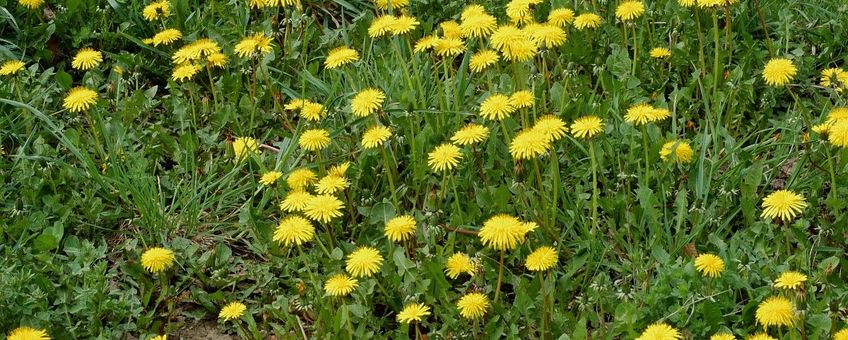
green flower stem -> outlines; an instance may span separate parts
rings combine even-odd
[[[717,91],[719,86],[719,82],[723,71],[721,68],[719,60],[720,52],[719,46],[720,44],[720,36],[719,32],[718,15],[714,10],[712,13],[714,37],[714,48],[713,79],[713,89],[712,93],[713,101],[714,105],[717,105]]]
[[[541,271],[537,271],[537,276],[539,280],[540,284],[540,289],[542,296],[542,305],[543,309],[540,322],[541,324],[541,338],[546,340],[548,331],[547,330],[548,326],[547,324],[548,302],[548,295],[545,289],[545,280],[543,275]]]
[[[825,148],[827,157],[828,169],[830,174],[831,180],[831,188],[830,193],[833,199],[838,196],[837,189],[837,185],[835,172],[833,162],[833,158],[831,150],[829,145],[825,145]],[[836,216],[839,210],[838,206],[834,212],[834,216]]]
[[[536,175],[537,191],[538,189],[540,200],[541,206],[546,206],[547,202],[547,199],[543,185],[543,181],[538,160],[538,158],[534,157],[533,160],[534,171]],[[544,222],[540,223],[543,229],[548,236],[555,238],[556,236],[551,229],[551,226],[547,223],[547,219],[545,219]],[[550,209],[545,209],[546,214]]]
[[[639,38],[637,34],[635,25],[636,24],[632,25],[633,41],[633,57],[631,74],[635,77],[636,76],[639,54]]]
[[[650,185],[650,168],[648,146],[648,138],[647,129],[644,123],[641,128],[643,143],[643,147],[645,164],[645,177],[644,179],[646,187]]]
[[[217,111],[218,107],[218,101],[216,88],[214,80],[211,72],[211,68],[207,65],[206,69],[210,85],[210,91],[212,92],[213,100],[213,111]]]
[[[500,254],[499,269],[496,288],[494,300],[494,303],[497,304],[499,300],[501,284],[502,284],[502,279],[504,267],[504,264],[505,250],[501,250]]]
[[[316,292],[320,292],[320,289],[313,273],[310,268],[308,264],[309,263],[308,259],[305,254],[301,245],[298,245],[297,248],[299,252],[299,254],[301,258],[302,264],[306,269],[309,275],[309,278],[316,290]]]
[[[395,182],[394,181],[394,177],[391,165],[385,146],[382,146],[381,149],[384,161],[384,163],[387,174],[388,181],[390,186],[391,194],[393,202],[395,209],[400,209],[399,202],[397,198]]]
[[[704,75],[706,70],[704,46],[704,35],[702,30],[700,17],[700,13],[696,8],[693,12],[695,18],[699,49],[700,74]]]
[[[453,213],[458,215],[461,222],[464,222],[464,220],[461,207],[459,203],[459,197],[457,189],[457,185],[456,176],[451,176],[452,187],[453,191],[454,197],[453,201],[455,206],[455,210]]]
[[[354,333],[352,326],[350,317],[349,308],[347,304],[343,304],[342,307],[343,313],[345,320],[345,326],[347,330],[349,333],[349,339],[353,339]]]
[[[589,147],[591,167],[592,175],[592,185],[593,189],[592,194],[592,204],[591,202],[592,209],[592,223],[593,227],[592,232],[593,233],[597,232],[598,228],[598,196],[597,165],[596,157],[594,147],[594,143],[590,138],[589,143]]]

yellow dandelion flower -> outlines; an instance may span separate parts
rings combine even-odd
[[[452,279],[456,279],[460,275],[463,273],[469,274],[468,275],[473,277],[476,265],[474,263],[468,255],[461,253],[455,253],[449,257],[446,263],[446,267],[445,269],[446,275]]]
[[[305,101],[301,108],[300,115],[309,121],[318,121],[324,118],[328,113],[326,109],[322,104],[310,101]]]
[[[167,335],[159,335],[152,337],[147,340],[167,340]]]
[[[581,14],[575,17],[573,22],[573,26],[579,30],[590,29],[598,28],[602,22],[602,18],[598,15],[593,13],[584,13],[586,14]]]
[[[553,267],[558,262],[558,255],[555,249],[551,247],[540,247],[535,250],[529,255],[527,256],[525,266],[532,271],[544,271]]]
[[[495,64],[499,61],[499,56],[496,51],[492,50],[484,49],[476,53],[470,58],[469,67],[472,71],[476,72],[480,72],[491,66]]]
[[[565,8],[558,8],[550,11],[547,19],[548,23],[562,27],[566,26],[573,22],[575,14],[573,10]]]
[[[175,258],[173,251],[164,248],[157,247],[146,250],[141,257],[141,263],[144,268],[152,273],[162,272],[173,265]]]
[[[381,110],[383,103],[386,98],[384,93],[380,90],[373,88],[366,88],[355,95],[351,102],[351,110],[354,116],[359,117],[365,117]]]
[[[795,314],[794,307],[791,301],[784,297],[775,296],[767,299],[759,304],[755,314],[757,323],[763,325],[766,329],[771,326],[791,326],[794,322]]]
[[[765,333],[758,333],[747,338],[747,340],[778,340]]]
[[[160,32],[159,32],[152,37],[152,43],[154,46],[163,45],[169,45],[174,42],[182,38],[182,34],[179,30],[175,29],[166,29]]]
[[[395,19],[388,28],[391,33],[396,36],[406,34],[414,30],[420,23],[416,18],[410,16],[404,15],[399,16],[395,18]]]
[[[374,3],[377,8],[384,10],[388,10],[390,5],[392,9],[398,9],[408,7],[409,3],[409,0],[374,0]]]
[[[445,143],[438,146],[428,154],[428,164],[433,170],[438,172],[450,170],[457,166],[462,157],[461,151],[456,145]]]
[[[33,10],[38,8],[44,4],[44,0],[17,0],[20,5],[25,7],[31,10]]]
[[[336,274],[327,280],[324,285],[324,290],[327,295],[334,296],[345,296],[351,293],[358,285],[358,281],[345,274]]]
[[[172,80],[180,82],[193,79],[192,78],[202,69],[198,66],[193,64],[184,64],[176,67],[173,71],[172,76]]]
[[[396,19],[394,16],[388,15],[384,15],[374,19],[371,23],[368,29],[368,33],[371,38],[378,38],[383,36],[390,32],[393,25]]]
[[[523,30],[511,25],[506,25],[498,28],[490,37],[490,43],[503,54],[505,61],[523,62],[531,59],[536,55],[538,48],[537,44],[533,41],[527,31]]]
[[[641,334],[636,340],[677,340],[683,338],[679,331],[669,325],[665,323],[655,323],[648,326]]]
[[[451,138],[452,142],[457,145],[469,145],[481,142],[485,140],[488,136],[490,132],[489,128],[478,124],[468,124],[461,129],[454,133],[454,134]]]
[[[299,145],[303,148],[308,151],[319,151],[327,147],[330,143],[330,138],[329,134],[326,130],[322,129],[311,129],[303,132],[300,137],[298,141]]]
[[[524,22],[531,13],[530,5],[531,5],[530,1],[526,0],[512,0],[507,3],[505,10],[506,13],[513,23],[520,23]]]
[[[834,334],[833,340],[848,340],[848,328],[838,331],[835,335]]]
[[[417,53],[423,52],[434,48],[438,43],[442,39],[437,36],[433,35],[427,35],[416,41],[414,48],[414,52]]]
[[[143,8],[142,13],[143,16],[146,20],[151,21],[155,20],[161,17],[165,17],[170,15],[170,3],[166,0],[159,0],[161,1],[156,1],[149,4]]]
[[[671,51],[667,48],[660,47],[656,47],[656,48],[651,49],[649,53],[651,58],[659,59],[663,59],[667,58],[671,56]]]
[[[541,156],[547,152],[551,147],[551,139],[545,134],[538,130],[531,128],[520,131],[511,141],[509,148],[510,153],[514,159],[522,160],[526,160]]]
[[[304,214],[310,219],[324,223],[328,223],[334,218],[342,216],[343,203],[338,199],[331,195],[322,194],[313,196],[307,203],[306,207],[303,210]]]
[[[222,320],[227,321],[238,319],[243,316],[247,308],[243,303],[239,302],[231,302],[223,307],[220,311],[218,318]]]
[[[460,27],[461,36],[465,38],[484,38],[490,35],[497,27],[497,21],[495,17],[484,12],[463,17],[459,29]]]
[[[430,315],[430,307],[424,305],[420,303],[412,303],[407,305],[396,315],[396,320],[401,323],[405,323],[420,322],[425,317]]]
[[[626,113],[624,119],[628,122],[633,124],[640,125],[653,121],[655,113],[654,108],[650,105],[645,103],[641,103],[628,108]]]
[[[541,24],[533,27],[533,29],[529,32],[531,39],[536,45],[543,46],[550,49],[550,48],[559,47],[565,43],[567,38],[566,31],[561,27],[551,24]]]
[[[486,98],[480,105],[480,115],[486,119],[499,121],[508,116],[516,110],[508,96],[500,94],[494,94]]]
[[[513,93],[509,99],[510,104],[516,109],[521,108],[528,108],[534,105],[535,98],[532,92],[527,90],[522,90]]]
[[[683,140],[674,140],[665,143],[659,152],[660,158],[664,161],[673,161],[677,163],[687,163],[691,162],[694,154],[694,152],[689,143]]]
[[[316,174],[311,170],[304,168],[300,168],[291,172],[288,176],[286,180],[289,187],[295,190],[301,190],[305,188],[317,180]]]
[[[799,272],[793,271],[788,271],[781,274],[774,282],[774,287],[782,289],[786,289],[793,290],[798,288],[802,286],[807,280],[807,276]]]
[[[24,69],[25,63],[19,60],[9,60],[5,62],[0,67],[0,76],[12,75],[17,73]]]
[[[479,293],[470,293],[463,296],[457,303],[457,307],[459,310],[461,316],[467,319],[478,319],[484,315],[489,305],[486,295]]]
[[[36,329],[26,326],[22,326],[24,327],[19,327],[11,331],[6,339],[9,340],[51,340],[50,336],[47,334],[46,330],[40,329]]]
[[[273,240],[284,246],[296,245],[299,246],[313,239],[315,232],[314,227],[310,221],[300,216],[290,216],[282,220],[281,220],[273,235]]]
[[[463,40],[459,38],[445,38],[436,40],[436,45],[434,46],[434,50],[438,56],[443,57],[452,57],[460,54],[465,51],[465,44]]]
[[[577,119],[573,122],[570,129],[573,135],[578,138],[590,138],[603,131],[604,129],[604,123],[599,117],[595,116],[585,116]]]
[[[327,175],[319,180],[315,185],[317,193],[322,194],[334,194],[338,192],[342,191],[349,187],[350,183],[348,182],[347,178],[343,176],[331,175]]]
[[[328,174],[338,176],[345,176],[345,175],[351,164],[351,162],[347,161],[343,163],[338,165],[333,166],[329,169],[328,170]]]
[[[700,273],[706,277],[713,278],[719,277],[724,270],[725,266],[724,261],[719,257],[713,254],[702,254],[697,257],[694,262],[694,266]]]
[[[416,221],[411,215],[402,215],[401,216],[395,217],[386,222],[384,229],[385,236],[390,240],[394,242],[401,242],[410,238],[416,232]]]
[[[678,0],[679,5],[683,7],[692,7],[696,5],[697,1],[695,0]]]
[[[222,53],[218,52],[217,52],[207,56],[207,63],[209,66],[218,67],[224,67],[228,63],[228,59],[226,55]]]
[[[286,196],[280,203],[279,206],[280,210],[286,212],[290,212],[303,211],[307,207],[308,203],[314,196],[308,192],[302,189],[298,190],[290,191]]]
[[[485,221],[482,227],[479,231],[478,235],[484,245],[497,250],[509,250],[513,249],[524,242],[527,233],[533,230],[533,228],[514,217],[504,214],[500,214],[492,217]]]
[[[370,277],[378,271],[384,260],[377,249],[366,246],[356,249],[355,251],[348,255],[346,262],[346,271],[356,278],[363,277]]]
[[[841,120],[832,124],[828,129],[828,140],[831,145],[839,147],[848,147],[848,120]]]
[[[269,186],[275,183],[278,179],[282,177],[282,173],[278,171],[270,171],[263,174],[262,175],[260,179],[259,183],[263,185]]]
[[[448,39],[461,39],[462,33],[460,26],[457,22],[451,20],[449,21],[441,22],[439,25],[442,31],[443,36]]]
[[[234,51],[240,58],[246,58],[256,56],[263,56],[273,51],[273,47],[271,43],[271,37],[266,36],[264,32],[258,32],[246,37],[234,46]]]
[[[644,2],[640,1],[624,1],[619,4],[616,9],[615,14],[616,18],[622,21],[631,21],[637,18],[642,16],[645,12]]]
[[[103,60],[103,56],[101,52],[94,50],[90,48],[84,48],[79,50],[75,56],[72,61],[72,68],[80,70],[88,70],[93,68],[99,65]]]
[[[838,68],[829,68],[821,71],[820,85],[824,87],[835,87],[837,91],[841,92],[843,90],[848,86],[848,72]]]
[[[813,125],[812,128],[813,132],[814,132],[821,135],[825,137],[828,135],[831,125],[826,122],[825,123]]]
[[[848,120],[848,108],[844,107],[836,107],[829,111],[828,113],[826,122],[830,124],[834,124],[840,121]]]
[[[784,58],[775,58],[768,61],[762,72],[762,77],[767,84],[773,86],[782,86],[787,84],[792,81],[797,73],[797,69],[792,60]]]
[[[779,190],[770,194],[764,198],[762,203],[763,211],[761,215],[762,218],[769,218],[771,219],[778,218],[784,221],[790,221],[798,214],[802,212],[807,206],[804,196],[800,195],[788,190]]]
[[[236,162],[241,161],[245,159],[251,155],[258,154],[259,150],[258,149],[259,142],[256,139],[248,137],[237,137],[233,142],[232,146],[234,151]]]
[[[736,340],[736,337],[731,334],[725,333],[718,333],[713,335],[712,335],[709,340]]]
[[[359,60],[359,54],[357,50],[342,46],[334,49],[330,51],[325,60],[324,65],[327,69],[334,69],[342,66]]]
[[[79,86],[81,87],[75,87],[70,90],[64,99],[62,106],[72,112],[81,112],[87,110],[94,105],[99,97],[98,93],[88,88]]]
[[[556,141],[565,136],[568,132],[568,128],[563,120],[553,115],[545,115],[538,118],[534,124],[533,129],[544,135],[544,136],[551,141]]]

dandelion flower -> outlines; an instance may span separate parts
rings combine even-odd
[[[282,177],[282,173],[278,171],[270,171],[263,174],[262,175],[259,182],[260,184],[268,186],[274,184],[278,179]]]
[[[390,5],[392,9],[398,9],[408,7],[409,3],[409,0],[374,0],[374,3],[377,8],[384,10],[388,10]]]
[[[794,307],[791,301],[784,297],[777,296],[771,297],[760,303],[755,314],[757,323],[763,325],[766,329],[771,326],[789,326],[793,324],[794,320]]]
[[[543,46],[550,49],[551,48],[558,47],[565,43],[567,36],[565,30],[558,26],[551,24],[544,24],[540,25],[536,25],[530,32],[530,38],[536,45]]]
[[[316,174],[311,170],[304,168],[300,168],[290,172],[286,180],[289,187],[295,190],[301,190],[305,188],[309,185],[317,180]]]
[[[665,323],[655,323],[648,326],[641,334],[636,340],[675,340],[682,339],[682,336],[679,331],[669,325]]]
[[[564,27],[573,22],[575,14],[573,10],[565,8],[558,8],[550,11],[547,19],[548,23],[556,25],[562,27]]]
[[[144,268],[152,273],[161,272],[172,266],[175,258],[173,251],[164,248],[157,247],[146,250],[141,257],[141,263]]]
[[[551,148],[551,139],[541,131],[531,128],[529,129],[524,129],[512,139],[509,148],[510,153],[514,159],[526,160],[541,156]]]
[[[209,56],[222,52],[220,47],[214,40],[203,38],[205,39],[199,39],[182,47],[172,55],[172,60],[175,64],[179,65],[196,62],[205,56]]]
[[[327,175],[319,180],[316,184],[316,192],[320,194],[334,194],[337,192],[342,191],[349,187],[350,183],[348,182],[347,178],[343,176],[331,175]]]
[[[713,335],[712,335],[709,340],[736,340],[736,337],[731,334],[725,333],[718,333]]]
[[[507,3],[505,11],[508,17],[515,23],[522,23],[527,21],[529,16],[531,12],[530,7],[530,1],[526,0],[512,0]]]
[[[329,222],[334,218],[342,216],[343,203],[334,196],[325,194],[313,196],[307,203],[305,208],[303,210],[304,214],[309,218],[313,220],[325,223]]]
[[[489,128],[482,125],[476,124],[468,124],[454,134],[451,138],[452,142],[457,145],[469,145],[481,142],[485,140],[488,136],[490,132]]]
[[[182,34],[179,30],[175,29],[166,29],[160,32],[159,32],[152,37],[152,42],[154,46],[163,45],[168,45],[182,38]]]
[[[749,340],[778,340],[765,333],[759,333],[754,335],[753,335],[746,339]]]
[[[578,138],[590,138],[603,131],[604,127],[603,121],[599,117],[593,116],[585,116],[577,119],[573,122],[570,129],[573,135]]]
[[[586,14],[581,14],[574,18],[573,26],[579,30],[590,29],[598,28],[603,19],[598,15],[593,13],[584,13]]]
[[[530,34],[526,31],[511,25],[506,25],[498,28],[490,37],[490,43],[503,54],[505,61],[522,62],[532,59],[536,55],[538,48],[537,44],[532,40]]]
[[[679,5],[683,7],[691,7],[695,6],[697,1],[695,0],[678,0]]]
[[[143,8],[142,13],[143,16],[146,20],[151,21],[155,20],[161,17],[164,17],[170,15],[170,5],[168,0],[159,0],[161,1],[156,1],[149,4]]]
[[[412,303],[407,305],[396,315],[396,320],[401,323],[405,323],[420,322],[425,317],[431,315],[430,307],[424,305],[420,303]]]
[[[220,311],[218,318],[225,321],[235,320],[243,316],[246,310],[246,306],[242,303],[238,302],[231,302],[223,307]]]
[[[835,87],[838,92],[840,92],[845,89],[848,85],[848,72],[841,69],[835,68],[829,68],[821,71],[820,85],[824,87]]]
[[[641,1],[624,1],[619,4],[616,9],[615,14],[618,19],[622,21],[631,21],[643,15],[645,11],[644,3]]]
[[[299,246],[313,239],[315,232],[314,227],[310,221],[300,216],[290,216],[282,220],[281,220],[273,235],[273,240],[284,246],[296,245]]]
[[[88,88],[79,86],[71,89],[63,100],[63,107],[72,112],[81,112],[87,110],[97,102],[98,97],[98,93]]]
[[[650,113],[649,117],[650,121],[655,122],[669,118],[671,116],[671,112],[668,109],[664,108],[653,108],[653,109]]]
[[[44,0],[18,0],[19,4],[31,10],[33,10],[39,8],[44,2]]]
[[[460,26],[457,22],[451,20],[449,21],[441,22],[439,25],[442,31],[443,36],[448,39],[457,39],[461,38],[462,34]]]
[[[214,67],[223,67],[228,63],[228,59],[226,55],[222,53],[219,52],[208,55],[206,60],[208,65]]]
[[[359,60],[359,54],[356,50],[346,47],[339,47],[330,51],[328,55],[325,60],[324,64],[327,69],[334,69],[342,66]]]
[[[548,139],[551,141],[555,141],[560,139],[568,133],[568,128],[563,120],[553,115],[544,115],[536,120],[533,129],[544,135]]]
[[[834,124],[840,121],[848,120],[848,108],[844,107],[836,107],[829,111],[828,113],[826,122],[830,124]]]
[[[368,29],[368,35],[372,38],[378,38],[383,36],[390,32],[393,25],[396,19],[394,16],[388,15],[384,15],[374,19],[371,23]]]
[[[264,32],[259,32],[246,37],[234,46],[234,51],[239,57],[244,58],[255,56],[260,56],[265,55],[273,51],[273,48],[271,42],[271,37],[266,36]]]
[[[45,330],[41,329],[36,329],[26,326],[22,326],[24,327],[19,327],[11,331],[8,336],[6,340],[49,340],[51,339]]]
[[[305,101],[301,108],[300,115],[309,121],[317,121],[323,119],[327,115],[327,111],[325,107],[321,104],[310,101]]]
[[[774,283],[774,287],[784,289],[794,290],[802,286],[807,279],[807,276],[801,273],[794,271],[788,271],[783,273],[776,279]]]
[[[167,340],[167,335],[159,335],[152,337],[146,340]]]
[[[515,108],[528,108],[533,106],[535,99],[533,93],[527,90],[522,90],[514,93],[510,96],[509,100],[511,105]]]
[[[420,38],[422,39],[417,40],[413,50],[416,53],[423,52],[434,48],[438,43],[442,39],[434,35],[430,35]]]
[[[24,69],[25,63],[19,60],[9,60],[5,62],[0,67],[0,76],[11,75],[15,74]]]
[[[445,143],[438,146],[428,154],[428,165],[435,171],[445,171],[453,169],[458,164],[462,157],[460,150],[456,145]]]
[[[90,48],[84,48],[79,50],[75,56],[72,61],[72,68],[80,70],[88,70],[93,68],[100,64],[103,60],[103,56],[101,52],[94,50]]]
[[[436,41],[436,45],[434,46],[434,50],[438,56],[443,57],[452,57],[460,54],[465,51],[465,45],[463,41],[459,38],[444,38]]]
[[[833,340],[848,340],[848,328],[838,331],[835,335],[834,334]]]
[[[364,148],[369,149],[379,147],[383,145],[392,135],[391,131],[388,127],[382,126],[375,126],[370,128],[363,134],[361,143]]]
[[[336,274],[327,280],[324,285],[324,290],[327,295],[334,296],[345,296],[351,293],[358,285],[358,281],[345,274]]]
[[[239,137],[234,140],[232,144],[235,156],[235,160],[239,161],[243,160],[249,156],[258,153],[258,142],[256,139],[248,137]]]
[[[457,307],[459,310],[461,316],[467,319],[478,319],[484,315],[489,305],[488,299],[484,294],[478,293],[470,293],[463,296],[457,303]]]
[[[516,110],[508,96],[500,94],[495,94],[486,98],[480,105],[480,115],[486,119],[499,121],[508,116]]]
[[[420,23],[416,18],[409,16],[405,15],[401,15],[394,20],[388,29],[394,36],[406,34],[414,30]]]
[[[839,147],[848,147],[848,120],[841,120],[836,122],[832,125],[828,127],[828,139],[831,145]]]
[[[725,265],[724,261],[719,257],[713,254],[702,254],[697,257],[694,262],[694,266],[700,273],[706,277],[715,278],[721,275],[722,272],[724,271]]]
[[[776,58],[768,61],[762,72],[762,77],[767,84],[773,86],[782,86],[787,84],[792,81],[797,73],[797,69],[793,62],[789,59],[783,58]]]
[[[459,27],[460,28],[461,36],[465,38],[484,38],[490,35],[497,27],[497,23],[496,18],[484,12],[462,18],[462,22]]]
[[[495,64],[499,61],[499,57],[496,51],[492,50],[485,49],[478,52],[473,55],[472,56],[469,63],[469,67],[472,71],[476,72],[480,72],[491,66]]]
[[[345,176],[345,175],[351,164],[349,161],[344,162],[344,163],[332,166],[329,170],[328,168],[328,174],[338,176]]]
[[[411,215],[403,215],[391,219],[385,224],[384,231],[385,236],[390,240],[394,242],[400,242],[408,239],[416,232],[416,221]]]
[[[540,247],[535,250],[529,255],[527,256],[525,266],[532,271],[545,271],[557,264],[558,256],[556,250],[551,247]]]
[[[330,143],[330,139],[329,134],[326,130],[322,129],[311,129],[303,132],[298,141],[300,146],[308,151],[319,151],[327,147]]]
[[[280,202],[279,206],[281,211],[288,212],[303,211],[307,207],[308,203],[314,196],[308,192],[304,190],[296,190],[288,193],[284,199]]]
[[[367,247],[360,247],[350,254],[348,256],[346,262],[346,270],[354,277],[369,277],[378,271],[383,262],[383,258],[377,249],[365,246]]]
[[[645,103],[641,103],[630,107],[627,111],[624,118],[627,122],[638,125],[642,125],[652,121],[655,115],[654,108],[650,105]]]
[[[380,90],[372,88],[368,88],[357,93],[351,101],[351,105],[352,113],[357,117],[365,117],[374,113],[380,110],[385,99],[385,94]]]
[[[173,71],[172,76],[172,80],[180,82],[190,80],[200,71],[200,67],[196,65],[192,64],[184,64],[176,67]]]
[[[761,215],[762,218],[779,218],[784,221],[792,220],[796,215],[803,211],[807,206],[805,198],[801,195],[788,190],[779,190],[770,194],[764,198],[762,203],[763,211]]]
[[[533,228],[529,228],[523,222],[514,217],[504,214],[498,214],[485,221],[478,234],[483,244],[496,250],[511,250],[518,246],[518,244],[523,243],[526,235]]]
[[[673,161],[679,163],[690,163],[694,154],[692,147],[685,141],[681,140],[674,140],[665,143],[659,152],[660,156],[663,161]]]
[[[671,52],[668,48],[658,47],[657,47],[650,50],[650,57],[657,59],[663,59],[667,58],[671,56]]]
[[[446,275],[452,279],[456,279],[460,275],[463,273],[473,276],[474,274],[475,266],[472,260],[466,254],[462,253],[455,253],[449,257],[446,263],[446,267],[445,269]]]

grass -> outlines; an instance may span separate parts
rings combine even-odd
[[[304,1],[301,7],[250,8],[247,1],[170,0],[171,15],[149,22],[141,14],[148,2],[126,1],[48,3],[33,11],[12,0],[0,2],[0,62],[21,59],[26,67],[0,81],[0,180],[0,335],[25,325],[44,330],[56,339],[184,336],[179,329],[215,326],[217,333],[245,338],[493,338],[626,339],[639,337],[650,324],[667,323],[687,339],[706,338],[725,331],[744,339],[761,331],[782,339],[825,339],[845,327],[845,238],[846,150],[811,129],[836,108],[846,106],[844,91],[820,84],[821,70],[845,65],[845,3],[760,0],[711,9],[686,8],[675,2],[645,2],[646,12],[634,21],[622,22],[614,15],[619,2],[544,1],[530,8],[539,23],[556,7],[598,13],[604,20],[597,29],[564,28],[568,37],[560,47],[540,48],[527,62],[500,61],[480,73],[470,70],[472,53],[490,46],[487,38],[464,39],[465,51],[449,58],[432,51],[413,53],[417,39],[429,34],[446,35],[439,23],[459,19],[468,2],[415,0],[407,11],[421,23],[408,34],[372,38],[367,31],[375,18],[388,12],[365,0]],[[300,246],[285,246],[272,238],[280,220],[299,213],[282,212],[278,205],[292,189],[284,180],[294,169],[309,168],[322,178],[332,166],[348,162],[347,188],[332,195],[342,202],[341,216],[314,225],[316,236]],[[568,125],[582,116],[600,116],[605,128],[591,139],[563,135],[529,159],[514,159],[509,147],[521,131],[549,113]],[[187,81],[173,81],[171,55],[185,44],[207,37],[219,43],[229,62],[224,68],[205,67]],[[332,296],[324,291],[328,277],[345,272],[347,256],[361,246],[375,247],[384,259],[372,277],[361,277],[350,295]],[[433,171],[428,154],[471,121],[489,128],[485,141],[460,148],[461,160],[448,171]],[[539,225],[506,251],[486,247],[478,235],[485,222],[499,213]],[[535,102],[499,122],[482,118],[479,105],[492,94],[510,94],[521,89],[532,91]],[[783,188],[803,195],[808,206],[787,222],[762,217],[762,198]],[[764,329],[757,308],[770,296],[788,297],[795,309],[793,325]],[[767,61],[779,57],[791,59],[798,70],[786,86],[767,86],[761,75]],[[379,109],[364,118],[352,115],[350,101],[361,90],[370,86],[386,93]],[[233,50],[242,39],[258,31],[272,36],[272,52],[241,58]],[[387,220],[405,214],[417,220],[413,238],[393,243],[382,233]],[[671,117],[640,126],[625,120],[628,109],[640,102],[668,110]],[[62,108],[66,93],[77,85],[97,91],[97,103],[79,113]],[[140,256],[154,246],[174,252],[173,266],[160,274],[144,270]],[[528,255],[540,246],[554,247],[559,258],[551,270],[532,272],[524,265]],[[479,319],[464,319],[456,305],[468,293],[483,293],[490,302]],[[706,278],[693,266],[696,256],[707,253],[719,255],[726,265],[719,278]],[[312,122],[283,106],[298,98],[322,104],[328,115]],[[692,162],[665,161],[659,155],[664,143],[679,140],[692,146]],[[329,51],[341,45],[359,51],[359,61],[333,69],[324,66]],[[76,51],[86,46],[103,52],[104,60],[88,71],[70,67]],[[445,276],[446,259],[461,251],[474,261],[473,275]],[[298,140],[307,129],[326,129],[330,145],[317,152],[304,150]],[[393,135],[379,148],[365,149],[361,135],[374,124],[389,127]],[[395,319],[404,306],[415,301],[429,307],[431,314],[410,325]],[[808,277],[799,290],[777,289],[773,282],[785,271],[799,271]],[[164,28],[179,28],[184,38],[172,44],[155,46],[142,42]],[[237,137],[255,138],[261,146],[243,161],[236,160],[233,142]],[[235,300],[248,309],[236,320],[218,320],[221,307]],[[502,24],[508,23],[505,1],[480,2]],[[277,170],[284,176],[273,185],[259,184],[261,174]],[[669,59],[652,59],[648,52],[656,46],[670,49]]]

